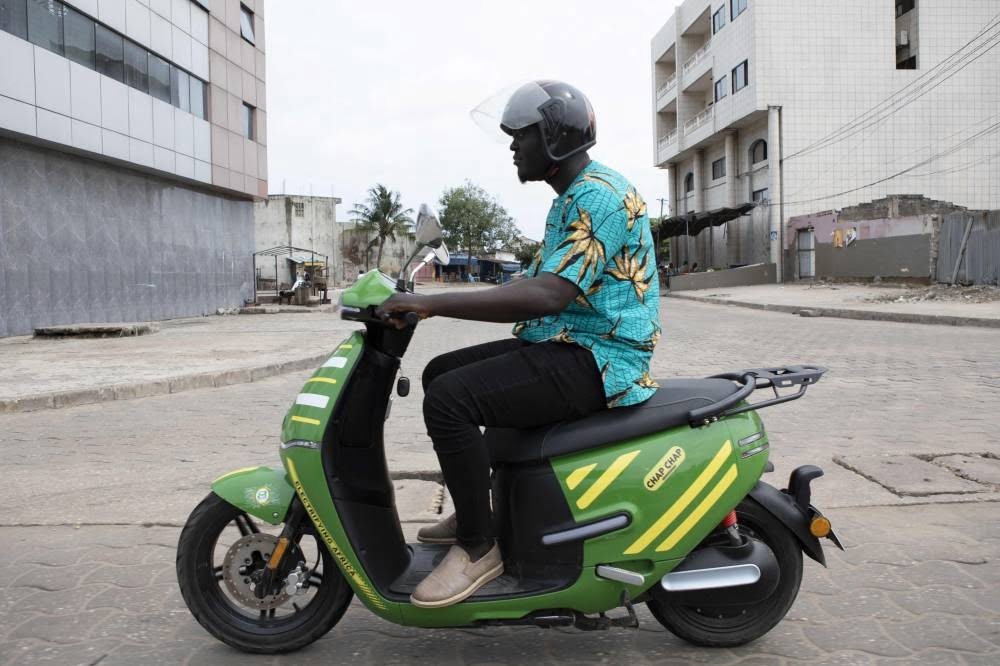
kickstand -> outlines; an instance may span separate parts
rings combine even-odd
[[[627,591],[622,591],[621,603],[625,608],[627,612],[627,617],[621,618],[616,618],[612,619],[613,626],[619,626],[629,628],[639,628],[639,622],[629,595]]]

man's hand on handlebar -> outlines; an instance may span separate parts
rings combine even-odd
[[[406,317],[410,313],[415,314],[420,320],[432,316],[427,299],[421,295],[397,293],[391,296],[376,309],[376,313],[384,322],[398,329],[402,329],[414,325],[415,321],[412,317]]]

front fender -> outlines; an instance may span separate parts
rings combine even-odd
[[[245,468],[233,471],[218,478],[211,484],[213,492],[231,504],[251,515],[273,525],[282,523],[288,510],[294,492],[286,476],[285,470],[261,466],[250,468]]]

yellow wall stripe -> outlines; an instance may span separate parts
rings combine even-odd
[[[687,535],[695,524],[703,518],[705,514],[713,507],[724,493],[732,484],[738,476],[737,466],[733,463],[717,485],[679,526],[675,531],[656,548],[657,552],[669,551]]]
[[[301,416],[293,415],[291,418],[292,421],[318,426],[321,422],[320,420]]]
[[[674,504],[662,515],[632,544],[623,553],[627,555],[636,554],[644,550],[665,530],[672,524],[711,480],[721,468],[732,452],[731,442],[727,440],[714,457],[708,466]]]
[[[306,383],[321,383],[336,384],[337,380],[332,378],[322,377],[313,377],[308,379]]]
[[[578,508],[585,509],[597,499],[600,495],[628,466],[631,462],[641,451],[637,450],[618,457],[577,501]]]
[[[592,464],[581,467],[575,470],[568,476],[566,481],[567,487],[571,490],[575,489],[597,465],[597,463],[592,463]]]

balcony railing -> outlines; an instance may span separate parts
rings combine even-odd
[[[682,70],[685,74],[695,67],[710,51],[711,41],[708,41],[687,59],[684,64]]]
[[[658,100],[665,96],[676,84],[677,80],[676,74],[677,73],[673,74],[657,88],[657,98]]]
[[[678,131],[675,129],[658,138],[657,146],[660,151],[664,149],[676,140]]]
[[[684,123],[684,130],[686,134],[696,129],[713,118],[714,112],[714,106],[711,106],[698,113],[698,114]]]

